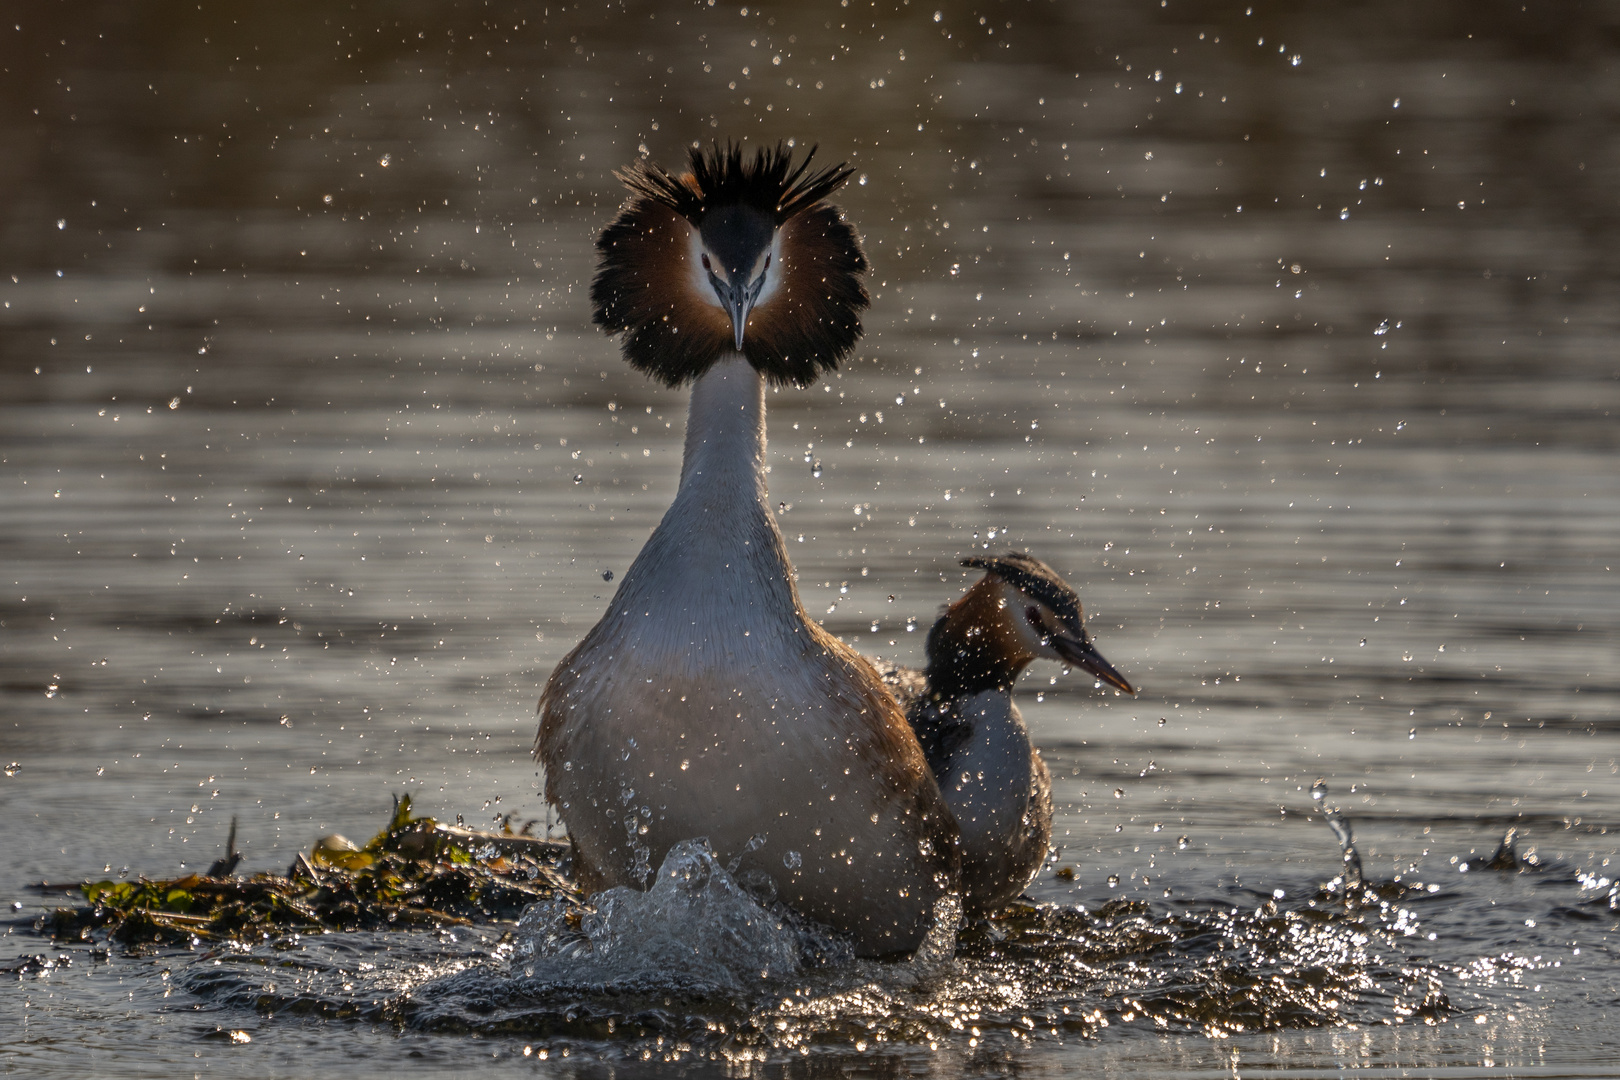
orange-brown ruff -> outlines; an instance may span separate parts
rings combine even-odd
[[[635,194],[601,241],[603,263],[594,288],[598,323],[623,332],[630,362],[672,384],[693,381],[680,486],[674,502],[629,569],[603,618],[560,664],[543,691],[537,753],[545,765],[546,795],[567,823],[586,890],[623,885],[643,887],[673,843],[707,836],[722,861],[739,860],[739,876],[775,893],[802,913],[850,934],[864,956],[909,951],[921,943],[937,899],[956,886],[960,863],[955,825],[904,715],[869,663],[820,628],[803,610],[766,488],[765,378],[805,383],[836,362],[858,334],[860,249],[838,210],[819,202],[848,172],[790,173],[786,153],[759,153],[748,167],[737,151],[695,155],[693,175],[676,178],[644,166],[624,177]],[[812,318],[825,332],[801,349],[792,322]],[[824,342],[842,334],[847,344],[828,352]]]
[[[592,288],[595,322],[611,333],[622,331],[624,356],[635,367],[674,387],[695,378],[735,345],[726,313],[705,290],[688,287],[699,274],[691,238],[728,212],[758,219],[752,224],[774,228],[781,258],[779,287],[754,309],[741,350],[752,366],[775,381],[807,386],[845,357],[862,332],[859,314],[870,302],[859,275],[868,268],[858,238],[838,207],[819,201],[843,183],[852,171],[842,166],[807,173],[814,147],[795,170],[789,153],[779,146],[745,162],[740,147],[692,152],[693,172],[675,177],[652,163],[638,162],[616,174],[633,194],[598,240],[601,263]]]

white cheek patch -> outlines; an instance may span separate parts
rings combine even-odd
[[[780,287],[782,279],[782,234],[779,228],[773,235],[769,251],[770,262],[765,272],[764,285],[754,305],[759,306],[767,302]]]
[[[700,232],[688,224],[687,228],[689,233],[687,259],[687,269],[689,282],[694,293],[700,300],[717,309],[724,309],[709,280],[708,273],[703,266],[703,246]]]
[[[1039,655],[1052,656],[1053,652],[1051,645],[1042,643],[1043,634],[1040,629],[1031,624],[1027,610],[1034,603],[1020,591],[1004,581],[1000,581],[999,599],[1027,649]]]

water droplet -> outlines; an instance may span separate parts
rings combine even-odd
[[[577,485],[583,483],[583,478],[582,474],[575,474],[573,478],[573,482]]]
[[[171,410],[177,410],[180,406],[181,402],[179,397],[172,397],[168,403],[168,408]]]
[[[1110,874],[1106,879],[1110,888],[1116,888],[1120,883],[1120,877],[1116,874]]]
[[[1414,727],[1409,730],[1408,736],[1409,740],[1415,740],[1416,732],[1416,728]]]
[[[802,867],[802,857],[799,852],[790,850],[784,854],[782,861],[784,866],[790,870]]]
[[[822,466],[818,459],[812,465],[812,474],[813,478],[819,478],[822,474]]]
[[[1118,799],[1123,798],[1125,793],[1122,788],[1116,788],[1113,793],[1115,798]]]
[[[1190,837],[1183,835],[1177,838],[1177,845],[1179,850],[1186,850],[1190,844]]]
[[[1314,801],[1320,802],[1326,796],[1328,789],[1327,785],[1324,779],[1319,778],[1313,785],[1311,789],[1311,796]]]

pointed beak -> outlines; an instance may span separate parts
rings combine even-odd
[[[735,347],[738,352],[742,352],[746,322],[751,306],[748,290],[738,290],[738,294],[728,300],[726,307],[731,317],[733,326]]]
[[[1137,692],[1135,687],[1105,659],[1089,640],[1059,635],[1051,639],[1054,648],[1065,661],[1090,673],[1103,682],[1131,695]]]
[[[711,285],[731,319],[734,333],[734,344],[737,351],[742,352],[747,319],[764,285],[764,274],[750,285],[730,286],[711,272],[709,276]]]

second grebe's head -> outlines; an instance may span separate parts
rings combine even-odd
[[[1041,657],[1080,668],[1104,683],[1131,695],[1137,689],[1100,654],[1084,624],[1083,609],[1077,593],[1050,566],[1026,553],[1012,552],[1001,556],[976,556],[962,560],[962,566],[987,570],[986,575],[945,612],[931,633],[928,644],[931,683],[960,684],[970,689],[991,685],[1009,687],[1029,661]]]
[[[611,332],[622,332],[626,360],[673,387],[697,377],[725,353],[739,353],[771,380],[806,386],[845,357],[861,333],[859,314],[869,301],[859,275],[868,267],[857,236],[840,211],[822,200],[845,181],[853,170],[841,165],[809,173],[813,147],[795,168],[791,152],[780,144],[745,158],[740,146],[716,144],[691,151],[691,172],[676,176],[649,162],[638,162],[617,174],[633,194],[597,242],[601,260],[592,288],[595,322]]]

